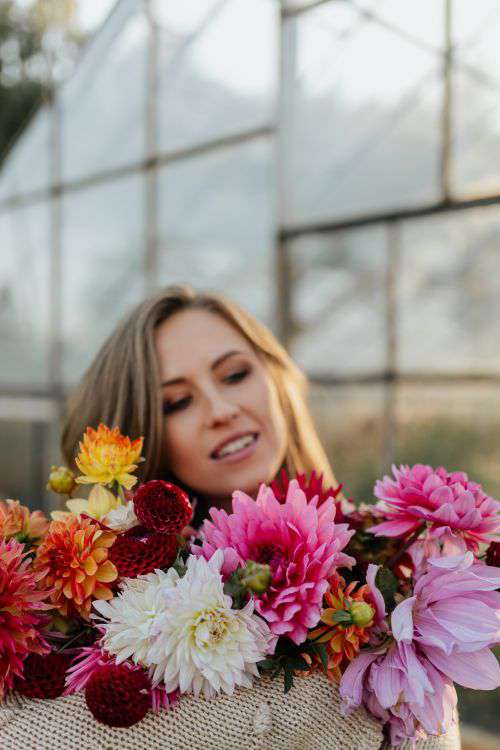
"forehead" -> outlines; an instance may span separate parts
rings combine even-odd
[[[203,310],[187,310],[175,314],[159,325],[156,334],[155,341],[159,359],[161,379],[172,379],[176,377],[188,376],[200,368],[210,366],[215,359],[231,349],[253,354],[253,350],[247,340],[229,323],[219,315]]]

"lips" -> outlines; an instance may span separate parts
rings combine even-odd
[[[217,459],[219,453],[225,446],[234,441],[242,438],[247,436],[258,437],[258,432],[252,431],[245,431],[234,434],[218,444],[213,450],[210,454],[210,459]]]

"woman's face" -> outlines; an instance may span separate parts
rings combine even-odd
[[[219,505],[226,504],[235,488],[254,495],[261,482],[269,483],[276,475],[284,459],[287,446],[287,428],[275,387],[264,364],[244,337],[221,316],[204,310],[187,310],[173,315],[158,326],[156,337],[156,348],[159,361],[165,423],[166,456],[172,471],[179,480]]]

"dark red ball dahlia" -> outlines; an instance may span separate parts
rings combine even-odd
[[[327,499],[331,498],[335,501],[336,511],[336,515],[335,519],[336,523],[344,523],[346,520],[342,511],[340,502],[337,498],[342,489],[343,485],[341,484],[334,488],[323,489],[323,474],[318,475],[314,470],[308,480],[305,473],[299,474],[296,477],[297,482],[304,493],[308,502],[312,500],[314,496],[319,495],[318,507]],[[285,469],[282,469],[280,479],[272,482],[271,487],[275,496],[281,504],[285,502],[290,481],[288,477]]]
[[[157,533],[150,533],[144,528],[136,527],[118,536],[108,552],[108,557],[118,570],[119,577],[135,577],[152,572],[156,569],[162,569],[170,567],[176,559],[178,548],[178,542],[175,534]]]
[[[23,664],[23,678],[16,677],[13,690],[27,697],[43,699],[53,699],[61,696],[65,688],[66,671],[72,659],[65,654],[53,651],[44,655],[33,653],[29,654]]]
[[[493,567],[500,567],[500,542],[492,542],[489,546],[486,555],[486,564]]]
[[[151,480],[139,486],[134,495],[134,510],[139,521],[150,531],[163,532],[171,534],[180,533],[185,526],[189,523],[192,517],[192,508],[187,494],[174,484],[161,480]]]
[[[151,683],[143,669],[131,668],[124,663],[119,665],[111,664],[102,665],[95,670],[87,683],[85,690],[85,697],[87,705],[96,720],[111,727],[129,727],[142,720],[151,706]]]

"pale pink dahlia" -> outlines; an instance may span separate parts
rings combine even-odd
[[[39,627],[43,619],[40,614],[41,610],[47,609],[47,605],[43,602],[49,592],[36,589],[42,574],[33,572],[30,566],[30,559],[23,545],[12,538],[10,541],[0,540],[0,703],[6,691],[13,687],[14,677],[22,677],[24,661],[30,653],[44,654],[49,652],[50,648],[39,632]]]
[[[362,705],[374,716],[388,725],[391,737],[391,744],[396,746],[407,739],[412,740],[423,739],[428,735],[439,735],[446,732],[456,720],[457,695],[452,681],[435,668],[412,644],[394,642],[384,651],[363,651],[350,663],[342,676],[339,689],[344,713],[348,713]]]
[[[465,687],[488,690],[500,687],[500,666],[490,648],[500,642],[500,591],[500,569],[477,562],[470,551],[462,555],[429,559],[427,572],[418,579],[414,589],[414,594],[397,605],[391,616],[391,629],[394,637],[401,643],[414,643],[433,665],[449,678]]]
[[[354,532],[345,524],[334,524],[335,508],[333,500],[329,498],[318,508],[318,497],[309,502],[295,479],[289,485],[284,503],[280,503],[269,486],[261,485],[256,501],[241,491],[233,492],[233,514],[212,507],[210,514],[212,521],[205,521],[201,533],[203,544],[192,548],[193,554],[210,559],[218,548],[224,551],[224,564],[221,572],[226,576],[249,560],[270,565],[272,572],[271,584],[268,590],[255,600],[255,609],[268,623],[273,635],[286,636],[298,644],[306,639],[308,629],[317,625],[320,617],[323,596],[328,587],[328,580],[337,566],[351,566],[355,560],[342,552]]]
[[[411,533],[424,523],[428,524],[430,535],[436,537],[457,536],[463,538],[468,548],[476,550],[479,542],[500,541],[500,502],[488,496],[483,490],[480,484],[470,481],[466,473],[460,472],[448,473],[442,466],[436,470],[429,466],[418,464],[412,467],[407,466],[393,467],[394,480],[387,476],[376,482],[374,494],[383,502],[378,507],[382,508],[387,520],[369,529],[374,535],[392,537],[405,536]]]

